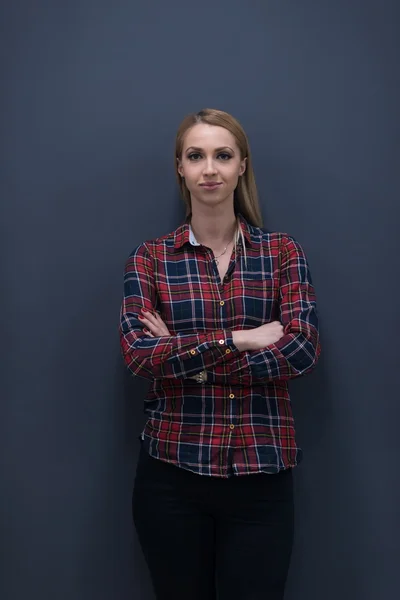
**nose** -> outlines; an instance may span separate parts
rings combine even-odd
[[[215,163],[212,157],[210,157],[206,159],[203,171],[204,175],[211,176],[215,174],[216,172],[216,168]]]

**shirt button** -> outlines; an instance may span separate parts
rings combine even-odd
[[[224,301],[220,301],[220,306],[222,306],[226,303]]]
[[[226,284],[229,280],[229,277],[227,276],[224,277],[224,281]]]
[[[226,349],[225,354],[227,354],[231,353],[231,351],[228,347],[228,349]]]
[[[235,427],[235,425],[234,424],[230,424],[229,427],[232,431]]]
[[[219,339],[219,344],[222,345],[225,343],[225,340],[221,339],[220,341]]]
[[[229,396],[230,400],[231,399],[235,398],[235,395],[231,393]]]
[[[196,354],[196,350],[192,350],[191,349],[190,354],[195,355]]]

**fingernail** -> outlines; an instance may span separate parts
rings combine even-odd
[[[143,316],[142,318],[139,314],[138,317],[138,319],[141,320],[143,320]]]
[[[147,313],[150,312],[146,309],[143,308],[141,309],[143,313]]]

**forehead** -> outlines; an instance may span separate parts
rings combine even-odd
[[[234,136],[228,130],[223,127],[211,125],[203,123],[200,123],[193,126],[186,134],[184,140],[184,149],[192,146],[200,148],[209,149],[217,148],[226,146],[230,146],[232,148],[238,148]]]

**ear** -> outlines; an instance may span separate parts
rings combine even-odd
[[[183,169],[181,160],[179,158],[175,159],[177,160],[177,166],[178,172],[183,178]]]
[[[240,166],[239,172],[239,176],[242,176],[246,170],[247,164],[247,157],[241,161]]]

